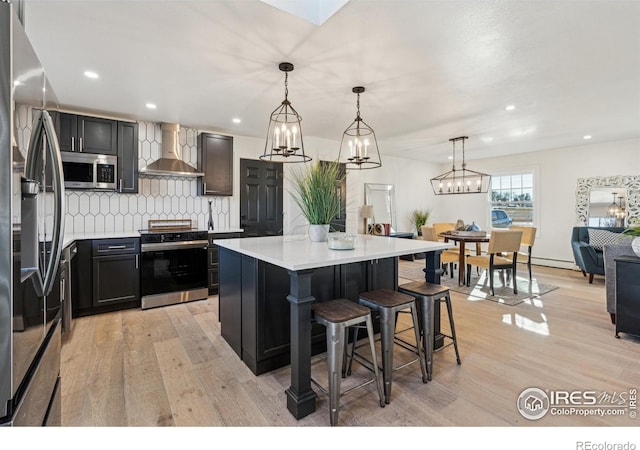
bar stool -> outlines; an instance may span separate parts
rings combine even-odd
[[[420,329],[420,333],[422,337],[423,352],[425,359],[428,376],[428,380],[432,380],[433,362],[434,319],[435,303],[444,301],[446,304],[451,332],[451,336],[440,333],[445,337],[451,339],[451,342],[439,349],[440,350],[452,344],[454,345],[457,360],[457,364],[461,364],[458,347],[450,295],[450,290],[446,287],[438,284],[434,284],[424,281],[417,281],[399,285],[399,292],[413,296],[418,304],[421,312]]]
[[[376,381],[379,396],[380,406],[385,407],[382,386],[379,376],[373,336],[373,329],[370,309],[348,300],[341,298],[312,304],[312,319],[326,327],[327,362],[329,391],[312,378],[310,379],[323,393],[329,397],[330,421],[331,426],[335,426],[338,422],[339,406],[340,397],[354,390]],[[346,329],[350,327],[362,327],[366,326],[369,337],[369,341],[373,362],[373,377],[341,393],[340,388],[341,380],[345,363],[345,350],[347,343],[347,336]]]
[[[388,289],[380,289],[359,294],[359,303],[368,307],[380,313],[380,331],[385,403],[390,403],[393,370],[398,370],[416,361],[420,362],[423,382],[426,383],[428,379],[422,348],[419,344],[420,340],[418,315],[416,309],[416,302],[413,296]],[[418,358],[394,368],[393,363],[393,354],[395,339],[397,313],[409,309],[411,313],[416,343],[414,348]]]

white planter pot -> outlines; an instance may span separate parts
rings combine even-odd
[[[639,257],[640,257],[640,237],[636,237],[632,240],[631,245],[633,250],[635,254]]]
[[[326,242],[329,230],[329,224],[323,225],[315,224],[311,224],[309,228],[309,237],[312,242]]]

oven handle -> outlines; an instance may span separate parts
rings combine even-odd
[[[197,240],[195,241],[187,241],[171,242],[163,243],[141,244],[141,252],[143,253],[148,252],[170,250],[176,250],[194,248],[199,248],[208,249],[208,241],[204,240]]]

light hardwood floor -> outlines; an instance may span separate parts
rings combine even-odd
[[[606,311],[603,279],[597,276],[592,286],[579,272],[534,266],[534,278],[560,287],[534,301],[508,306],[485,300],[474,300],[453,292],[452,297],[462,363],[457,366],[452,346],[435,354],[433,381],[423,385],[416,364],[395,372],[391,403],[384,408],[379,408],[373,384],[342,397],[340,425],[380,426],[638,426],[640,419],[631,419],[628,414],[618,417],[546,416],[536,422],[523,419],[516,407],[516,400],[524,388],[533,387],[549,390],[585,390],[610,393],[627,391],[640,386],[640,340],[625,336],[615,340],[613,326]],[[217,313],[217,296],[206,300],[148,310],[130,310],[75,319],[73,333],[65,337],[62,352],[62,421],[64,426],[329,426],[328,400],[319,392],[316,412],[297,422],[286,409],[285,389],[289,386],[289,371],[287,367],[255,377],[221,337]],[[320,379],[324,373],[323,362],[316,362],[312,373]],[[366,376],[360,368],[354,376]],[[405,357],[399,349],[397,359]]]

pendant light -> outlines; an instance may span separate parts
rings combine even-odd
[[[480,172],[468,169],[466,167],[464,141],[469,138],[465,136],[449,139],[453,144],[453,159],[452,170],[435,177],[430,180],[434,194],[439,195],[461,194],[482,193],[487,193],[490,185],[491,176],[485,173]],[[462,141],[462,169],[457,169],[456,165],[455,146],[457,141]]]
[[[366,91],[363,86],[352,87],[352,92],[357,94],[357,114],[355,119],[348,128],[344,131],[341,142],[338,158],[339,162],[344,163],[347,169],[354,169],[359,170],[376,168],[381,166],[381,158],[374,130],[364,122],[360,115],[360,94]]]
[[[304,162],[310,161],[312,159],[304,153],[304,149],[301,125],[300,126],[301,118],[288,99],[288,73],[294,70],[293,64],[286,62],[279,63],[279,69],[285,73],[285,97],[281,104],[271,113],[264,152],[259,158],[262,160],[287,163]]]

